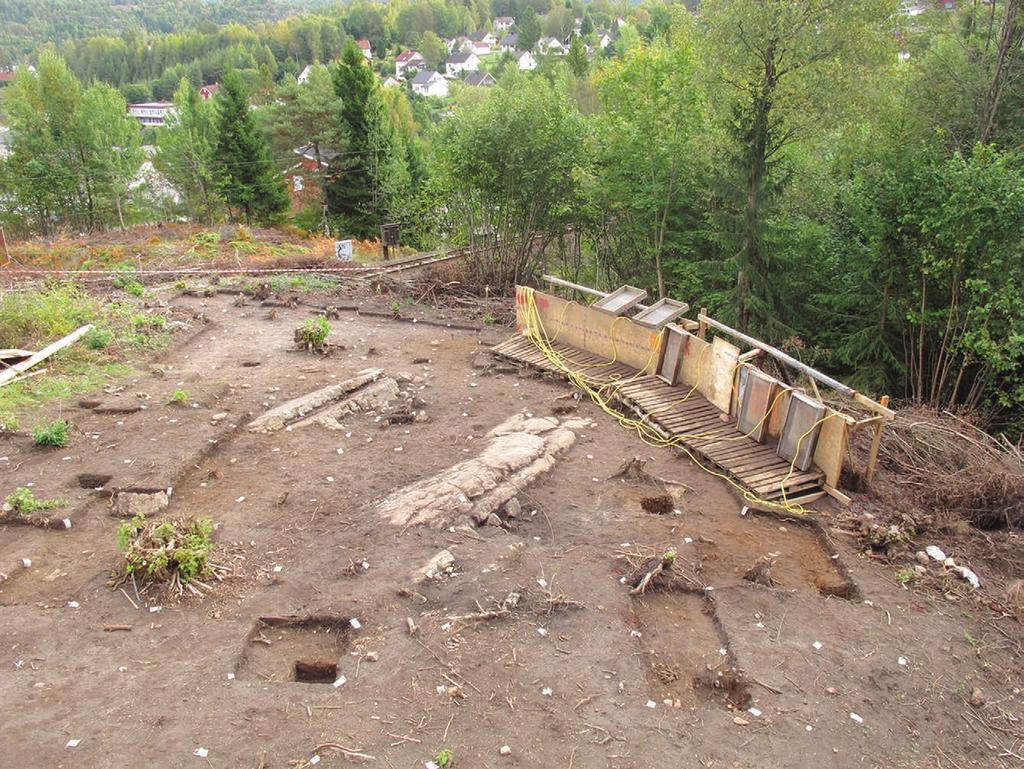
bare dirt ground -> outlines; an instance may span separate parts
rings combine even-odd
[[[858,540],[830,527],[833,508],[821,506],[822,526],[748,513],[726,485],[666,450],[649,448],[588,403],[573,415],[593,422],[519,498],[523,513],[504,525],[396,526],[377,507],[390,493],[480,454],[488,431],[519,412],[548,417],[568,385],[486,365],[485,350],[510,332],[497,326],[468,332],[342,312],[329,340],[346,348],[326,357],[293,351],[292,334],[310,309],[237,305],[229,296],[168,296],[173,304],[206,314],[140,377],[89,399],[48,407],[71,419],[77,431],[67,449],[39,450],[24,433],[0,438],[0,495],[30,484],[37,495],[69,499],[70,530],[0,527],[0,644],[0,765],[15,767],[288,767],[365,765],[414,769],[450,749],[455,767],[635,768],[692,767],[1008,767],[1022,764],[1020,625],[963,590],[904,589],[891,567],[863,557]],[[173,489],[166,515],[208,515],[234,574],[205,597],[176,601],[108,586],[118,555],[109,499],[85,473],[109,488]],[[371,367],[414,378],[403,385],[428,413],[428,421],[383,426],[378,414],[347,415],[340,431],[318,425],[266,434],[248,433],[244,425],[267,409]],[[629,595],[627,557],[659,555],[672,546],[697,587]],[[666,516],[644,512],[639,500],[663,490],[609,478],[634,455],[646,459],[651,474],[690,485]],[[445,548],[455,556],[455,571],[438,579],[416,579],[429,559]],[[773,553],[775,588],[750,583],[742,575],[759,557]],[[335,663],[309,682],[296,680],[296,661]],[[176,389],[189,391],[189,406],[167,404]],[[499,615],[489,620],[449,619],[483,611]],[[499,611],[511,591],[520,595],[514,608]]]

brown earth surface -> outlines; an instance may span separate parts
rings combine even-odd
[[[895,567],[864,557],[859,540],[832,526],[837,509],[819,505],[821,525],[748,512],[727,485],[667,450],[650,448],[587,402],[573,416],[591,420],[550,470],[518,495],[523,512],[499,525],[395,526],[377,507],[391,493],[480,454],[488,431],[518,413],[547,416],[563,408],[568,385],[488,363],[487,352],[509,329],[457,330],[344,312],[332,322],[333,355],[322,357],[293,350],[293,332],[311,310],[167,294],[173,305],[206,314],[140,377],[103,393],[46,408],[73,421],[75,433],[67,449],[39,450],[25,433],[0,437],[0,496],[31,483],[36,496],[67,499],[71,529],[0,526],[0,680],[0,765],[14,767],[288,767],[365,765],[414,769],[450,749],[454,767],[634,768],[691,767],[1008,767],[1022,764],[1020,625],[988,608],[984,590],[971,594],[963,584],[905,589],[894,577]],[[172,489],[165,515],[209,516],[232,574],[203,598],[182,598],[109,586],[118,558],[110,489]],[[316,425],[261,435],[244,430],[248,421],[274,406],[370,367],[399,378],[429,420],[390,424],[373,412],[345,416],[343,431]],[[630,560],[659,555],[670,547],[706,587],[629,593]],[[645,513],[640,501],[665,489],[610,478],[632,456],[644,458],[652,475],[688,484],[667,515]],[[419,571],[444,548],[455,556],[454,571],[438,579],[418,579]],[[742,579],[758,558],[774,557],[773,588]],[[178,388],[190,393],[188,406],[168,404]],[[512,609],[500,609],[511,591],[520,595]],[[490,611],[491,619],[448,619]]]

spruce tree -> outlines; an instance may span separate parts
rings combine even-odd
[[[217,188],[230,209],[244,216],[246,222],[271,219],[287,210],[289,203],[283,178],[274,167],[266,140],[258,131],[250,109],[248,92],[240,75],[230,70],[223,78],[219,95],[218,136],[215,164],[217,171]]]
[[[334,74],[335,93],[342,101],[342,128],[349,140],[346,154],[332,165],[326,197],[330,214],[340,221],[347,234],[363,237],[373,236],[382,222],[393,214],[397,203],[407,191],[408,175],[404,157],[405,152],[396,134],[376,77],[355,45],[350,41]]]

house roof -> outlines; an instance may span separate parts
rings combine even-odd
[[[0,71],[0,82],[13,82],[16,76],[16,71]]]
[[[471,38],[474,42],[479,42],[484,40],[487,36],[491,34],[485,30],[474,32]]]
[[[292,149],[294,153],[301,156],[310,161],[316,161],[316,147],[312,144]],[[320,160],[322,164],[326,165],[326,161],[330,161],[335,159],[340,155],[337,151],[321,147],[319,151]]]
[[[471,56],[475,56],[475,53],[471,52],[459,52],[451,55],[447,60],[448,63],[460,64],[468,62]]]
[[[403,63],[411,61],[415,59],[423,59],[422,55],[417,51],[402,51],[396,58],[396,62],[401,62]]]
[[[502,46],[513,47],[513,48],[517,45],[518,41],[518,35],[514,33],[511,33],[506,35],[502,38],[500,42]]]
[[[359,39],[357,42],[358,47],[364,50],[370,50],[371,46],[370,42],[366,39]]]
[[[495,23],[510,24],[514,24],[514,18],[509,16],[501,16],[495,18],[494,21]]]
[[[529,55],[532,59],[532,54],[528,51],[516,51],[516,60],[520,60]]]
[[[464,81],[465,84],[471,86],[488,86],[493,85],[497,82],[490,73],[483,72],[485,73],[472,73],[467,76]]]
[[[428,85],[433,79],[441,77],[436,71],[428,70],[420,70],[411,81],[413,85]]]

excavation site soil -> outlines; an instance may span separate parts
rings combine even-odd
[[[304,305],[273,307],[224,295],[188,296],[166,287],[162,296],[191,320],[164,354],[139,364],[142,374],[94,394],[46,406],[46,416],[69,418],[75,429],[67,448],[40,449],[24,431],[0,438],[0,494],[28,487],[39,497],[68,499],[55,527],[0,526],[1,765],[9,767],[289,767],[365,765],[409,769],[426,766],[663,769],[670,767],[992,767],[1021,765],[1020,624],[967,590],[908,589],[839,523],[840,508],[820,501],[807,519],[752,511],[735,491],[682,455],[646,444],[591,402],[573,399],[570,385],[492,356],[489,349],[515,332],[510,326],[447,322],[428,307],[417,310],[421,323],[346,310],[332,316],[329,355],[297,349],[293,333],[328,296],[309,295]],[[119,574],[118,526],[139,510],[156,517],[203,516],[213,520],[220,574],[194,590],[146,589]],[[638,591],[636,578],[672,551],[671,576]],[[743,578],[764,558],[772,563],[769,579]],[[330,387],[328,400],[289,403]]]

